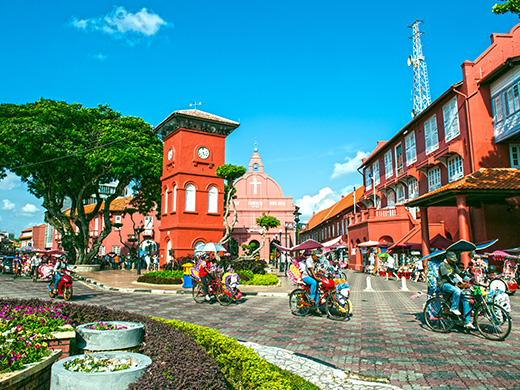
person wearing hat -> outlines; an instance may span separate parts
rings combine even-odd
[[[317,284],[318,279],[315,272],[315,264],[317,263],[318,259],[319,252],[315,250],[311,252],[311,254],[304,262],[305,266],[303,267],[302,274],[302,281],[306,284],[310,286],[310,292],[311,304],[314,305],[317,299]]]
[[[452,294],[452,302],[450,312],[458,316],[464,314],[464,327],[468,329],[476,329],[470,321],[470,306],[469,302],[462,293],[464,288],[470,287],[461,277],[460,274],[461,272],[460,261],[457,257],[456,253],[451,251],[446,253],[446,259],[439,265],[439,288],[443,291]],[[459,303],[462,298],[463,313],[459,312]]]

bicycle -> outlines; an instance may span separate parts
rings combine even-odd
[[[234,301],[234,297],[229,294],[226,288],[222,282],[219,274],[217,274],[213,280],[208,284],[208,294],[211,296],[215,296],[218,302],[223,306],[228,306]],[[192,288],[192,296],[196,303],[201,304],[205,302],[205,295],[203,287],[202,282],[199,280],[194,279],[194,284]]]
[[[323,278],[318,287],[318,296],[317,303],[311,303],[310,294],[310,286],[302,283],[301,282],[300,287],[292,291],[289,297],[289,306],[292,313],[297,316],[305,316],[309,313],[311,309],[316,309],[318,305],[325,304],[325,309],[328,317],[334,320],[342,321],[352,314],[352,305],[349,299],[349,291],[342,290],[336,293],[335,283],[333,279]]]
[[[490,292],[484,291],[478,285],[472,286],[473,297],[470,301],[471,309],[470,313],[473,317],[477,330],[487,339],[498,341],[504,340],[510,334],[512,326],[511,318],[504,308],[494,303],[487,303],[485,298]],[[457,322],[464,323],[464,316],[458,316],[450,312],[451,303],[447,297],[448,294],[438,294],[426,302],[423,313],[425,321],[429,328],[435,332],[447,333],[455,326]]]

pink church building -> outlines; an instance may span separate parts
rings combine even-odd
[[[284,246],[293,246],[295,241],[295,234],[294,217],[295,207],[292,197],[285,197],[279,184],[264,171],[262,161],[255,143],[254,152],[249,163],[248,170],[244,175],[235,182],[236,194],[235,204],[237,210],[238,220],[231,237],[237,241],[240,249],[242,244],[248,245],[255,240],[261,245],[263,229],[256,224],[256,219],[264,213],[276,217],[281,223],[278,228],[270,229],[267,236],[268,240],[260,252],[260,258],[268,260],[270,252],[270,244],[275,242]],[[229,223],[233,218],[233,212],[229,217]],[[239,253],[243,253],[241,248]]]

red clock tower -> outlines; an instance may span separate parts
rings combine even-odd
[[[239,123],[195,109],[175,111],[155,128],[157,133],[163,136],[164,148],[162,178],[162,198],[160,230],[160,264],[172,260],[172,256],[179,257],[193,254],[195,247],[203,243],[217,242],[222,238],[224,230],[223,213],[224,180],[216,176],[216,168],[225,163],[225,138],[238,127]]]

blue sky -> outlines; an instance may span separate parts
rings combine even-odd
[[[423,51],[427,62],[432,101],[462,78],[460,66],[464,60],[473,60],[490,45],[490,33],[506,33],[520,21],[516,15],[495,15],[490,11],[495,1],[375,1],[362,3],[349,0],[254,1],[142,1],[22,1],[0,3],[0,44],[2,48],[0,102],[18,104],[36,101],[41,97],[92,106],[107,104],[124,115],[138,116],[156,126],[173,111],[190,108],[188,103],[201,101],[201,110],[242,122],[241,126],[227,139],[226,162],[247,166],[256,136],[265,171],[281,185],[286,196],[293,196],[308,219],[312,212],[329,205],[363,182],[357,170],[361,159],[374,149],[378,140],[387,140],[410,120],[413,77],[406,61],[412,50],[409,25],[417,18],[425,21],[421,24]],[[16,177],[11,176],[0,182],[0,230],[20,234],[21,229],[44,222],[41,201],[30,195]]]

